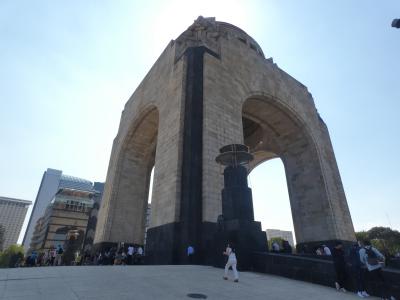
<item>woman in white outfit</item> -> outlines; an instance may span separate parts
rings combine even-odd
[[[237,260],[234,249],[228,244],[226,249],[224,253],[222,254],[228,256],[228,260],[225,267],[224,280],[228,280],[228,271],[231,266],[233,271],[234,277],[234,282],[238,282],[238,273],[236,268],[237,264]]]

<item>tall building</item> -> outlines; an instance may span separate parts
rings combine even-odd
[[[76,238],[80,241],[78,246],[82,245],[86,230],[90,212],[93,206],[94,202],[95,191],[84,191],[76,189],[66,188],[61,188],[56,194],[49,205],[47,207],[44,216],[38,219],[31,242],[30,249],[35,250],[47,250],[51,248],[55,248],[59,245],[65,247],[68,239],[68,235],[72,232],[76,235]]]
[[[294,243],[293,234],[291,231],[287,231],[276,229],[266,229],[266,231],[268,239],[274,238],[277,237],[284,239],[282,240],[287,240],[292,247],[294,247]]]
[[[44,172],[42,179],[39,189],[29,221],[23,240],[23,244],[25,251],[28,251],[33,235],[36,226],[39,219],[44,216],[47,207],[50,203],[58,191],[63,188],[67,188],[80,190],[89,192],[93,191],[93,187],[92,182],[87,180],[75,177],[62,174],[63,171],[49,168]]]
[[[0,240],[0,250],[7,249],[11,244],[16,244],[24,221],[28,208],[32,203],[31,201],[24,200],[4,197],[0,197],[0,224],[4,230],[2,241],[2,244]]]

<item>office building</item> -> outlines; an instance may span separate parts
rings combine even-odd
[[[85,191],[68,188],[60,188],[46,209],[44,216],[38,219],[33,235],[30,246],[30,250],[47,250],[55,248],[59,245],[65,247],[69,236],[73,233],[75,239],[79,241],[75,250],[80,250],[85,236],[89,215],[94,203],[95,190]]]
[[[44,216],[46,209],[58,191],[63,188],[75,189],[83,191],[92,192],[93,188],[92,182],[87,180],[75,177],[62,174],[62,171],[54,169],[48,168],[44,173],[29,221],[23,240],[23,244],[25,251],[28,251],[37,223],[40,218]]]
[[[0,197],[0,224],[3,228],[3,237],[1,242],[0,240],[0,251],[8,248],[11,244],[16,244],[24,221],[28,208],[32,203],[31,201],[24,200],[4,197]]]

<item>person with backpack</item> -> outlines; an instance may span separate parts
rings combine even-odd
[[[379,295],[382,299],[389,299],[387,295],[385,282],[382,270],[382,264],[385,260],[385,258],[376,248],[372,247],[371,242],[367,240],[363,242],[364,247],[359,250],[360,260],[362,264],[367,270],[368,277],[370,281],[374,281],[378,284],[377,288]]]
[[[362,298],[367,297],[370,295],[366,292],[365,283],[365,270],[362,266],[360,258],[359,252],[361,248],[359,243],[355,243],[350,250],[349,257],[349,261],[351,273],[352,277],[355,282],[355,286],[357,291],[357,295]]]
[[[224,280],[228,280],[228,271],[230,267],[232,268],[234,276],[234,282],[238,282],[239,280],[239,278],[236,266],[237,266],[237,260],[235,252],[234,247],[229,244],[227,244],[226,250],[222,254],[228,256],[228,260],[226,264],[223,278]]]

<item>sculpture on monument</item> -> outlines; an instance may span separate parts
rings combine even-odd
[[[350,242],[355,240],[354,230],[327,127],[315,108],[314,101],[306,87],[282,70],[270,59],[266,59],[262,50],[255,40],[238,27],[210,18],[199,18],[175,40],[170,42],[126,104],[122,115],[119,129],[113,145],[102,204],[99,213],[94,243],[98,249],[110,247],[120,242],[143,245],[146,212],[151,170],[154,166],[154,180],[152,192],[150,226],[147,232],[146,245],[146,254],[150,263],[165,264],[187,263],[186,249],[190,245],[196,249],[196,263],[212,264],[214,237],[218,230],[217,218],[222,214],[224,206],[220,191],[224,188],[224,179],[215,160],[222,146],[233,144],[245,144],[254,158],[249,164],[249,172],[260,163],[279,156],[285,167],[296,240],[300,246],[307,245],[311,249],[314,244],[332,244],[336,241]]]

